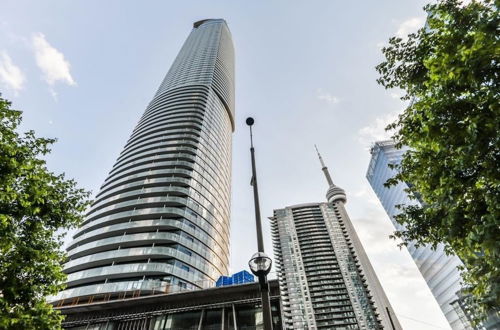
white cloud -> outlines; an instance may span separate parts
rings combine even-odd
[[[320,87],[317,91],[317,98],[320,100],[324,101],[329,104],[332,105],[336,104],[340,102],[340,99],[337,97],[328,92],[327,92],[322,89]]]
[[[393,122],[397,119],[398,113],[393,112],[385,115],[381,117],[375,119],[373,122],[366,126],[361,128],[358,132],[358,140],[361,144],[366,145],[370,145],[376,141],[389,139],[393,133],[392,131],[386,131],[385,129],[389,124]]]
[[[408,34],[415,32],[424,25],[425,19],[421,17],[414,17],[407,20],[406,20],[400,24],[397,31],[396,32],[396,36],[405,39],[407,38]]]
[[[0,81],[5,85],[13,90],[17,94],[23,87],[25,81],[25,77],[23,73],[20,68],[13,63],[12,60],[6,51],[0,51]]]
[[[390,266],[392,267],[387,267],[382,270],[384,277],[396,286],[400,288],[405,288],[410,287],[417,282],[421,282],[422,278],[421,274],[415,271],[415,267],[408,265],[402,265],[394,264]],[[422,290],[418,290],[414,293],[421,297],[426,295],[428,290],[423,290],[425,292],[421,292]],[[422,289],[426,289],[425,287]]]
[[[37,65],[40,69],[42,71],[44,80],[52,87],[58,81],[72,86],[76,84],[70,73],[70,63],[65,59],[64,54],[48,43],[45,37],[42,33],[37,33],[33,35],[32,42],[34,48],[36,61]],[[51,89],[51,94],[54,95],[54,93]]]
[[[388,238],[395,231],[394,227],[377,198],[369,186],[366,184],[359,191],[351,195],[352,205],[365,205],[359,215],[352,214],[352,221],[357,233],[360,238],[365,249],[369,249],[368,253],[370,258],[374,258],[380,263],[392,253],[399,251],[397,245],[399,241]]]
[[[398,249],[396,241],[390,239],[389,236],[393,232],[388,232],[384,230],[378,230],[379,226],[372,225],[374,219],[361,219],[357,218],[352,221],[356,221],[359,225],[356,228],[356,232],[362,241],[364,248],[370,250],[369,254],[371,258],[377,258],[383,260]]]
[[[374,192],[372,190],[368,185],[364,185],[361,189],[354,193],[353,196],[369,203],[369,204],[378,206],[381,204],[380,203]]]

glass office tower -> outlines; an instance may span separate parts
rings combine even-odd
[[[156,93],[138,123],[101,188],[81,227],[67,249],[69,259],[63,269],[68,275],[67,288],[52,300],[74,302],[101,297],[122,297],[128,294],[140,295],[159,291],[163,292],[204,288],[212,285],[221,274],[228,274],[230,217],[231,146],[234,127],[234,53],[231,35],[225,21],[221,19],[209,19],[195,22],[193,29]]]
[[[459,296],[457,294],[461,288],[461,276],[457,267],[463,264],[457,256],[444,254],[444,245],[440,244],[435,250],[429,246],[422,246],[417,248],[411,242],[407,247],[409,252],[432,292],[452,329],[472,329],[467,319],[461,316],[460,307],[458,303]],[[401,160],[404,153],[407,149],[396,149],[393,140],[376,142],[370,151],[372,156],[366,177],[397,230],[405,229],[393,219],[399,211],[395,206],[401,204],[411,205],[418,202],[410,199],[405,191],[408,185],[401,183],[390,188],[383,187],[385,182],[396,174],[395,169],[390,169],[387,164],[398,164]]]
[[[327,196],[328,203],[314,203],[297,205],[275,210],[271,222],[275,258],[282,297],[282,320],[284,329],[402,329],[363,248],[344,206],[346,202],[346,195],[343,189],[334,184],[320,155],[321,164],[329,185]]]

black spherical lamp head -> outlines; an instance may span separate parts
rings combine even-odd
[[[271,269],[272,264],[272,260],[263,252],[256,252],[252,257],[249,262],[249,267],[253,274],[259,277],[262,276],[266,276],[268,275]]]
[[[248,117],[246,120],[246,124],[249,126],[252,126],[254,123],[254,119],[252,117]]]

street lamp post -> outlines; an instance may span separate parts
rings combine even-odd
[[[271,269],[272,261],[264,252],[264,248],[262,231],[260,209],[258,191],[257,178],[255,162],[255,151],[253,145],[252,126],[254,123],[254,119],[250,117],[245,120],[250,129],[250,136],[251,146],[250,150],[251,154],[252,170],[252,175],[251,184],[253,187],[256,225],[258,252],[253,255],[249,262],[249,266],[252,273],[258,277],[260,286],[262,305],[263,314],[264,330],[272,330],[272,319],[270,303],[269,288],[267,276]]]

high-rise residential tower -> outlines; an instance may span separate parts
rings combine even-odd
[[[329,187],[326,195],[328,202],[301,204],[275,210],[271,222],[274,249],[282,300],[282,319],[284,329],[402,329],[363,248],[344,206],[347,201],[345,191],[334,184],[327,168],[319,156]]]
[[[434,249],[429,245],[417,247],[411,242],[407,247],[409,252],[429,287],[453,330],[466,329],[473,329],[469,321],[466,309],[463,304],[463,298],[460,293],[462,278],[457,267],[464,265],[456,255],[447,255],[444,251],[444,245],[440,244]],[[397,149],[393,140],[375,142],[371,150],[371,159],[366,176],[369,182],[391,220],[397,230],[404,230],[403,226],[394,220],[394,216],[400,212],[396,205],[411,205],[419,202],[410,199],[405,191],[407,184],[401,182],[390,188],[385,187],[384,183],[390,178],[396,176],[396,169],[389,168],[389,164],[399,164],[407,148]],[[485,329],[497,329],[500,325],[500,319],[493,313],[485,323]]]
[[[231,35],[225,21],[221,19],[209,19],[195,22],[193,29],[156,93],[138,123],[100,190],[82,225],[67,248],[69,259],[63,269],[68,275],[66,288],[53,301],[93,299],[99,296],[120,296],[128,293],[141,294],[157,291],[204,288],[215,282],[220,275],[228,273],[229,251],[231,161],[232,134],[234,127],[234,53]]]

